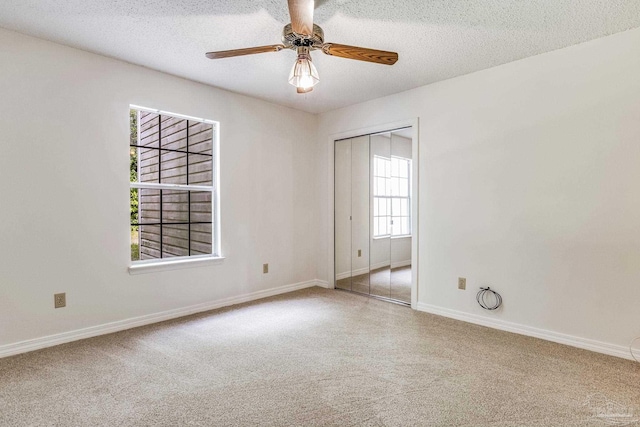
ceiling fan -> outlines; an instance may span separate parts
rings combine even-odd
[[[324,43],[324,33],[321,27],[313,23],[314,0],[288,0],[288,7],[292,22],[284,27],[282,37],[282,44],[271,45],[249,48],[210,52],[205,55],[211,59],[218,59],[246,55],[270,52],[278,52],[284,49],[289,49],[297,51],[297,59],[289,76],[289,83],[297,88],[297,93],[309,93],[319,81],[319,75],[312,61],[310,51],[320,50],[325,54],[333,56],[388,65],[393,65],[398,59],[398,53],[332,43]]]

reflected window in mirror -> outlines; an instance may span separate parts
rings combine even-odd
[[[395,156],[387,157],[375,155],[373,159],[373,238],[411,236],[411,159]]]

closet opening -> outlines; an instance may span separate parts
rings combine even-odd
[[[411,126],[387,131],[369,134],[334,141],[334,254],[335,288],[407,305],[411,305],[416,277],[412,253],[415,238],[414,227],[418,222],[413,218],[417,211],[414,207],[415,199],[413,130]]]

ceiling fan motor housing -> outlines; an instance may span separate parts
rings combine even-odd
[[[321,49],[324,42],[324,33],[321,27],[313,23],[313,34],[309,36],[301,36],[293,32],[291,24],[287,24],[283,30],[282,41],[285,47],[296,50],[299,46],[308,47],[310,50]]]

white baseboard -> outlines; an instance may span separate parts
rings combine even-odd
[[[394,261],[390,263],[387,261],[375,264],[372,264],[370,270],[372,271],[383,268],[389,268],[393,269],[406,266],[410,266],[411,264],[411,260],[409,259],[410,260]]]
[[[369,271],[372,271],[383,268],[388,268],[390,265],[391,264],[387,261],[384,261],[373,264],[371,264],[370,267]],[[364,273],[366,273],[368,271],[365,269]]]
[[[346,278],[351,277],[351,273],[350,272],[346,272],[344,273],[340,273],[336,275],[336,280],[341,280]]]
[[[396,261],[391,263],[391,269],[399,268],[402,267],[409,266],[411,265],[411,261],[410,259],[408,260],[400,261]]]
[[[74,341],[129,329],[181,317],[290,292],[315,286],[331,288],[327,281],[317,279],[312,280],[209,302],[153,314],[123,320],[81,329],[0,346],[0,358],[11,356]],[[579,348],[626,359],[633,360],[627,347],[555,332],[506,321],[422,303],[417,303],[417,310],[496,329],[542,339]]]
[[[574,336],[528,326],[520,324],[464,312],[423,303],[417,303],[417,310],[454,319],[509,332],[541,339],[617,357],[633,360],[628,347],[603,342]]]
[[[122,320],[71,331],[0,346],[0,358],[6,357],[70,342],[129,329],[211,310],[260,299],[315,286],[328,287],[328,283],[320,280],[312,280],[298,283],[223,299],[171,310]]]
[[[390,264],[387,260],[376,264],[372,264],[368,269],[367,267],[355,270],[337,274],[336,276],[336,280],[344,279],[349,277],[353,277],[368,273],[368,272],[387,267],[390,267],[392,269],[411,265],[411,260],[406,260],[402,261],[395,261]]]
[[[366,267],[358,269],[355,270],[337,274],[336,279],[336,280],[340,280],[345,278],[358,276],[364,274],[368,273],[370,270],[370,268]]]
[[[333,289],[332,285],[331,287],[329,283],[329,282],[322,280],[316,279],[315,282],[316,286],[328,289]]]

